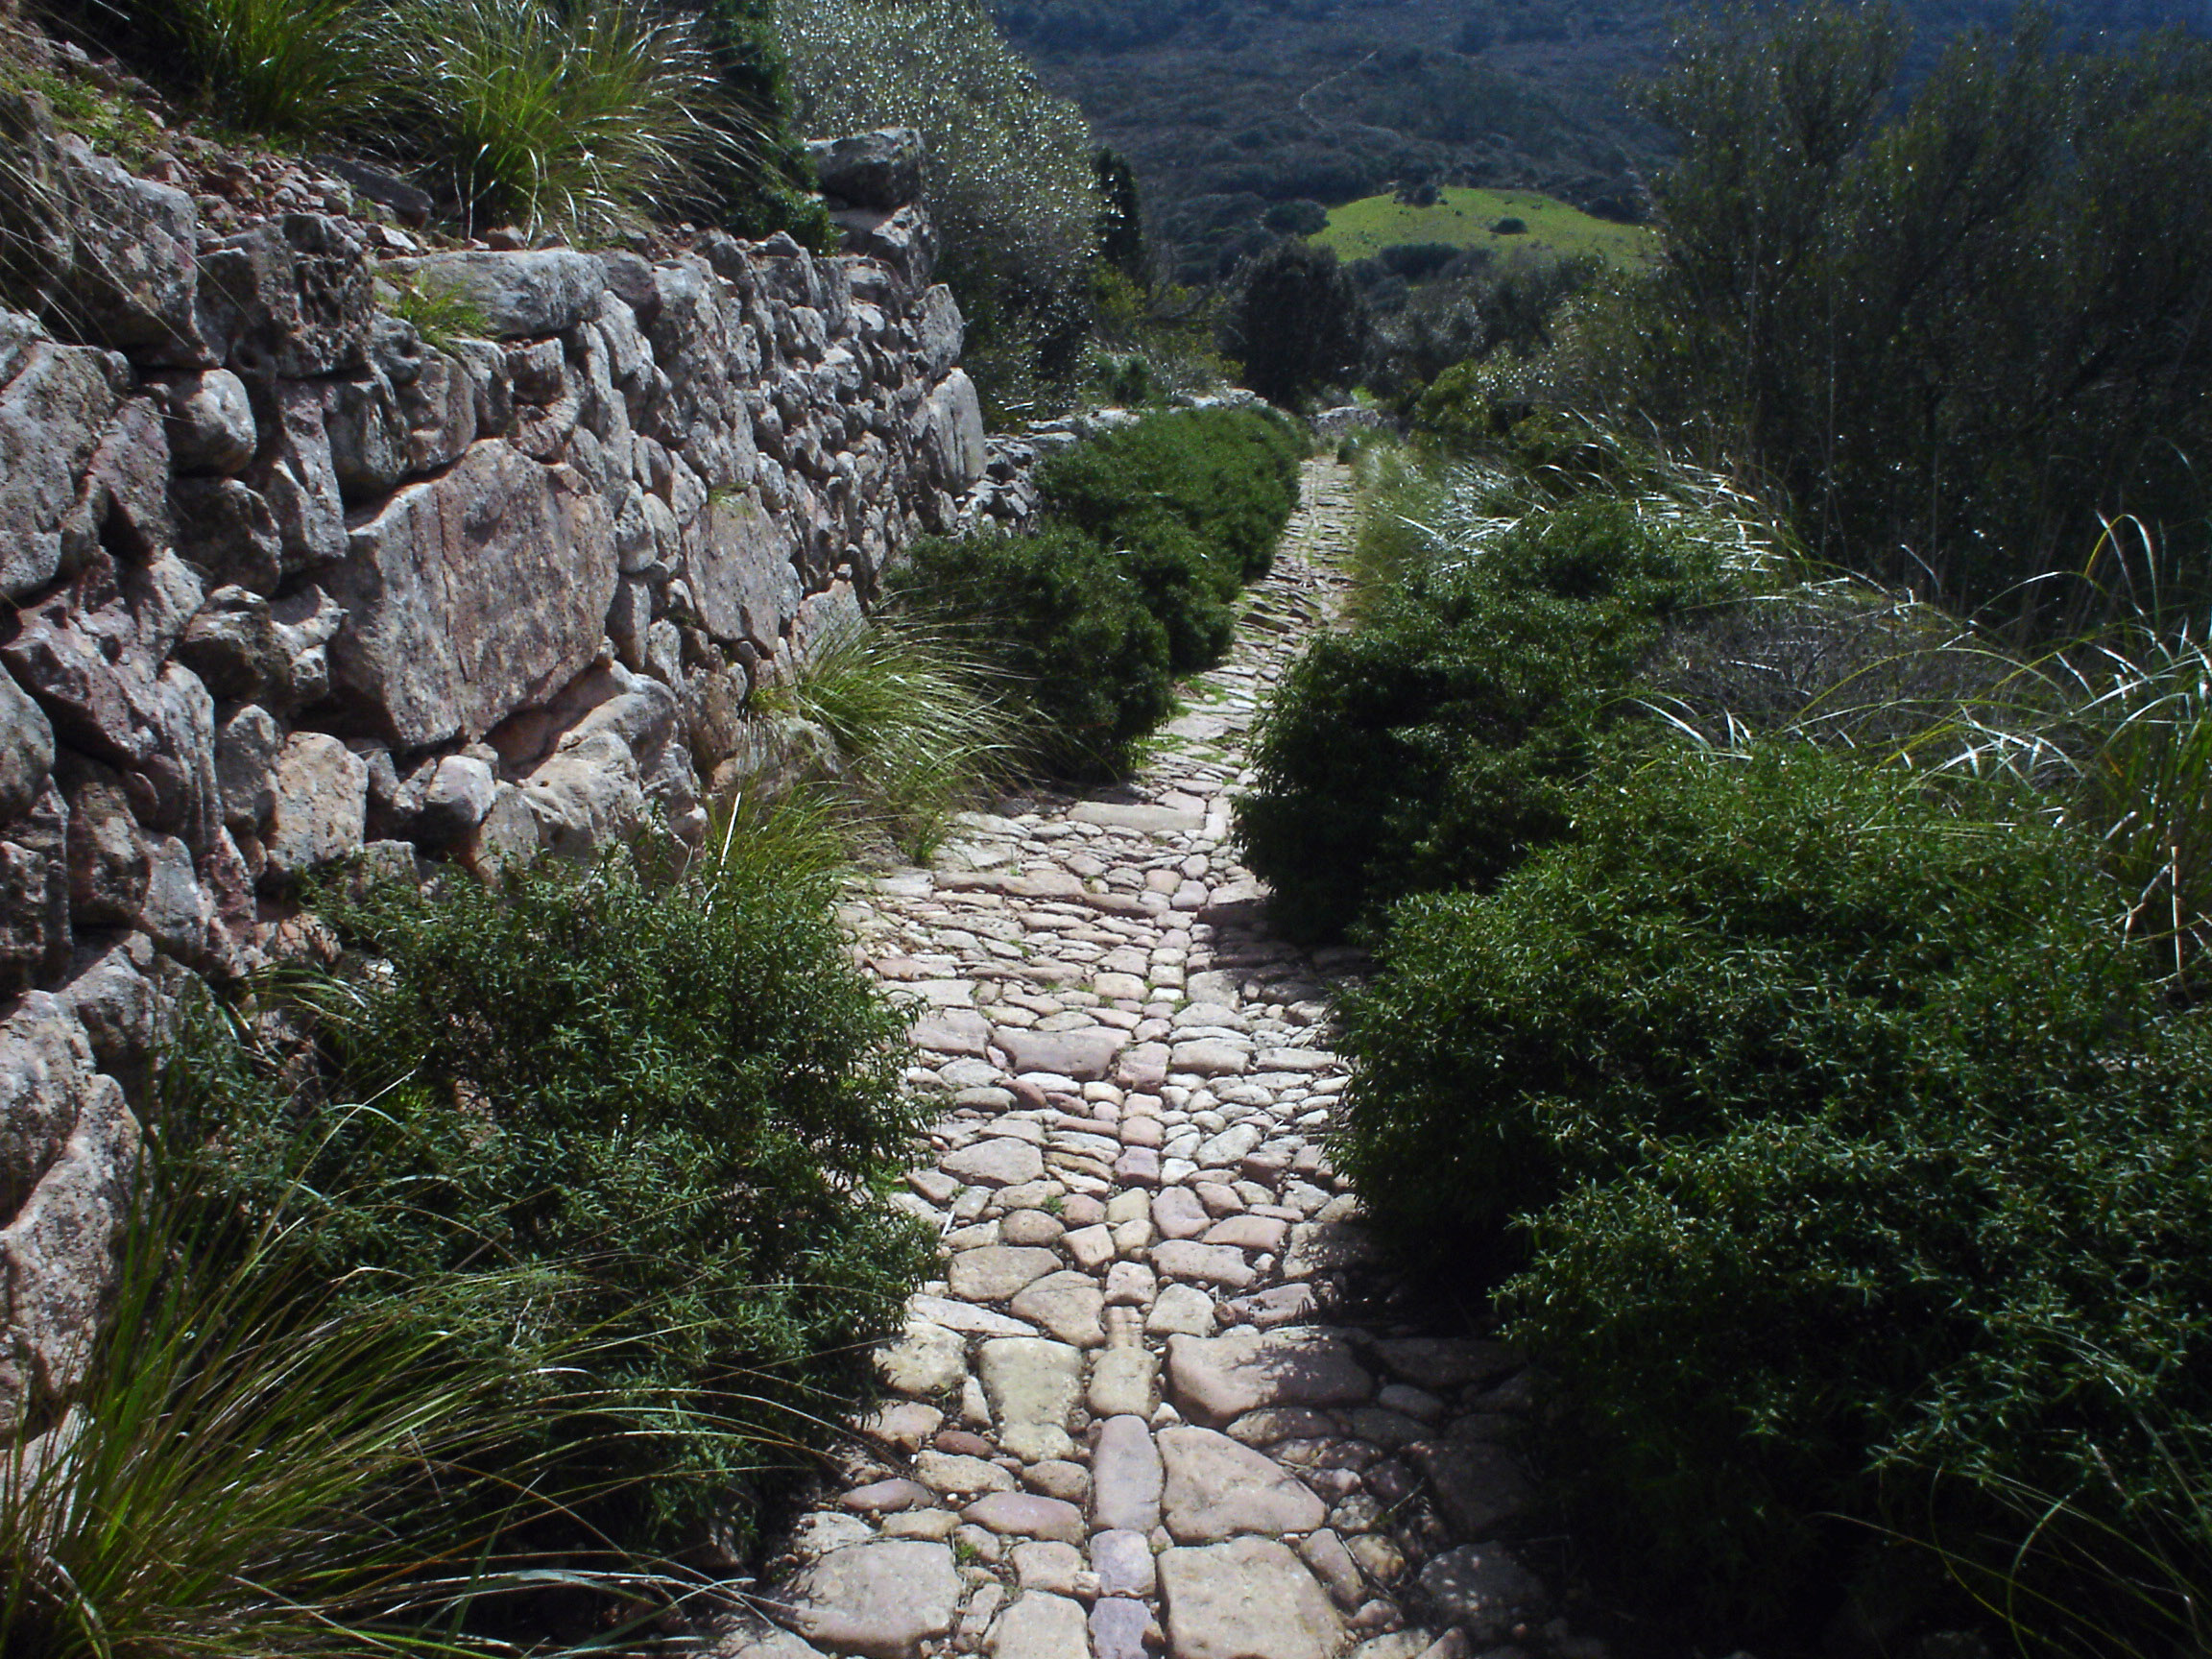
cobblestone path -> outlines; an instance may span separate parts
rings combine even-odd
[[[943,1106],[906,1201],[943,1233],[944,1277],[912,1300],[905,1336],[882,1360],[898,1401],[870,1418],[842,1489],[798,1527],[790,1574],[768,1593],[779,1625],[748,1617],[723,1634],[717,1653],[773,1659],[981,1653],[1000,1659],[1424,1659],[1587,1652],[1548,1620],[1543,1585],[1496,1537],[1525,1495],[1505,1440],[1526,1401],[1513,1357],[1494,1345],[1332,1323],[1335,1276],[1359,1254],[1355,1203],[1332,1174],[1319,1140],[1346,1076],[1323,1042],[1326,984],[1349,953],[1306,953],[1269,939],[1227,832],[1255,707],[1339,597],[1328,553],[1349,536],[1354,509],[1346,469],[1316,460],[1272,576],[1255,587],[1232,659],[1205,678],[1134,782],[1088,799],[1039,801],[1010,817],[970,817],[932,867],[876,878],[847,913],[877,974],[920,1000],[913,1082]]]

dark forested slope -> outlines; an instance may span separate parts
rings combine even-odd
[[[991,0],[998,19],[1053,88],[1077,100],[1101,139],[1132,159],[1173,270],[1186,280],[1209,280],[1277,230],[1311,228],[1307,203],[1336,204],[1404,183],[1537,187],[1601,213],[1635,213],[1644,176],[1664,157],[1660,134],[1636,115],[1623,85],[1658,63],[1684,12],[1673,0]],[[2212,0],[2075,0],[2057,8],[2064,38],[2169,26],[2212,29]],[[2008,27],[2012,0],[1904,0],[1921,61],[1961,27]]]

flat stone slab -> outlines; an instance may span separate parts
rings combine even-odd
[[[1286,1406],[1327,1407],[1361,1404],[1372,1396],[1375,1384],[1341,1338],[1312,1328],[1288,1327],[1265,1333],[1240,1328],[1216,1337],[1175,1334],[1168,1338],[1168,1368],[1172,1394],[1187,1413],[1207,1422],[1221,1423],[1264,1407]]]
[[[1151,1248],[1150,1262],[1162,1278],[1212,1285],[1240,1291],[1250,1286],[1255,1276],[1242,1252],[1233,1246],[1202,1243],[1191,1239],[1169,1239]]]
[[[1328,1511],[1319,1498],[1267,1456],[1214,1431],[1186,1425],[1164,1429],[1156,1438],[1166,1474],[1161,1514],[1169,1532],[1179,1544],[1215,1543],[1246,1532],[1272,1537],[1310,1531],[1322,1526]]]
[[[1075,821],[1154,834],[1181,832],[1194,833],[1204,829],[1203,813],[1141,804],[1122,804],[1086,801],[1077,803],[1067,815]]]
[[[1546,1599],[1542,1581],[1510,1552],[1494,1544],[1474,1544],[1454,1549],[1432,1558],[1420,1574],[1419,1584],[1441,1617],[1464,1628],[1472,1643],[1480,1647],[1510,1636],[1513,1626],[1541,1612]]]
[[[995,1310],[948,1298],[917,1293],[908,1299],[909,1315],[962,1334],[989,1335],[1036,1335],[1035,1328],[1024,1321]]]
[[[955,1299],[976,1302],[1006,1301],[1035,1281],[1060,1268],[1063,1262],[1055,1251],[1040,1247],[987,1245],[954,1255],[949,1272],[949,1286]]]
[[[1037,1147],[1025,1141],[1005,1135],[984,1140],[939,1159],[939,1168],[968,1183],[996,1189],[1018,1185],[1040,1178],[1044,1171],[1043,1155]]]
[[[1001,1612],[986,1643],[986,1652],[994,1659],[1080,1659],[1087,1649],[1087,1618],[1081,1605],[1068,1597],[1037,1591],[1025,1591]]]
[[[1086,1348],[1100,1347],[1106,1340],[1101,1320],[1105,1295],[1096,1281],[1086,1274],[1070,1269],[1052,1273],[1033,1282],[1013,1298],[1010,1307],[1014,1313],[1033,1322],[1061,1341]]]
[[[895,1392],[913,1397],[930,1396],[958,1386],[966,1372],[965,1344],[959,1334],[925,1320],[909,1320],[902,1337],[878,1353],[877,1364],[888,1386]]]
[[[1124,1034],[1111,1027],[1094,1026],[1072,1031],[1047,1032],[1002,1025],[995,1030],[995,1040],[1009,1057],[1016,1073],[1056,1073],[1079,1082],[1105,1081],[1127,1040]]]
[[[1476,1441],[1447,1440],[1411,1445],[1407,1454],[1430,1479],[1439,1508],[1459,1535],[1479,1537],[1491,1533],[1503,1523],[1518,1516],[1527,1506],[1529,1484],[1516,1460],[1504,1447]]]
[[[1493,1381],[1520,1368],[1524,1361],[1519,1353],[1503,1344],[1480,1339],[1415,1337],[1376,1340],[1371,1349],[1382,1365],[1400,1377],[1426,1389],[1438,1391]]]
[[[1079,1543],[1085,1534],[1082,1511],[1075,1505],[1058,1499],[1023,1492],[1002,1492],[989,1495],[967,1506],[961,1518],[1003,1536],[1049,1540],[1070,1545]]]
[[[1169,1549],[1158,1558],[1172,1659],[1334,1659],[1343,1643],[1343,1627],[1326,1593],[1288,1547],[1269,1538],[1243,1537],[1218,1544]]]
[[[998,1426],[998,1440],[1002,1449],[1028,1463],[1069,1456],[1074,1447],[1067,1428],[1081,1392],[1083,1353],[1072,1346],[1041,1338],[1010,1337],[990,1339],[981,1346],[980,1381]]]
[[[1151,1597],[1155,1592],[1157,1580],[1156,1567],[1149,1540],[1143,1532],[1131,1529],[1109,1529],[1094,1532],[1090,1542],[1091,1570],[1097,1575],[1101,1594],[1108,1597]]]
[[[1144,1419],[1126,1414],[1110,1417],[1100,1427],[1093,1459],[1092,1514],[1095,1527],[1143,1535],[1160,1523],[1164,1478],[1162,1457]]]
[[[810,1643],[867,1659],[915,1659],[923,1643],[950,1634],[963,1589],[949,1545],[919,1540],[890,1540],[831,1550],[792,1584],[784,1621]]]

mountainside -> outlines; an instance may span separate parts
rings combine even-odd
[[[1101,141],[1129,156],[1145,194],[1153,231],[1179,279],[1209,281],[1274,234],[1316,227],[1312,204],[1335,205],[1404,183],[1537,188],[1606,216],[1635,218],[1646,209],[1645,179],[1665,159],[1664,136],[1636,114],[1625,86],[1660,64],[1682,9],[1667,0],[992,0],[997,17],[1049,86],[1079,103]],[[2057,9],[2062,38],[2128,35],[2169,25],[2212,30],[2212,0],[2080,0]],[[1954,34],[1972,26],[2008,27],[2010,0],[1907,0],[1901,9],[1915,27],[1914,61],[1923,66]]]

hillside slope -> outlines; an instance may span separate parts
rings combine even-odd
[[[1659,64],[1681,9],[1666,0],[991,0],[998,18],[1051,88],[1076,100],[1102,141],[1131,158],[1170,267],[1184,281],[1211,280],[1279,231],[1310,228],[1310,204],[1336,205],[1407,182],[1537,189],[1608,216],[1636,217],[1645,200],[1643,181],[1664,158],[1663,137],[1636,114],[1625,86]],[[2057,8],[2063,36],[2127,36],[2163,26],[2212,30],[2212,0],[2077,0]],[[1922,66],[1961,28],[2008,26],[2010,0],[1903,0],[1916,33],[1914,59]]]

